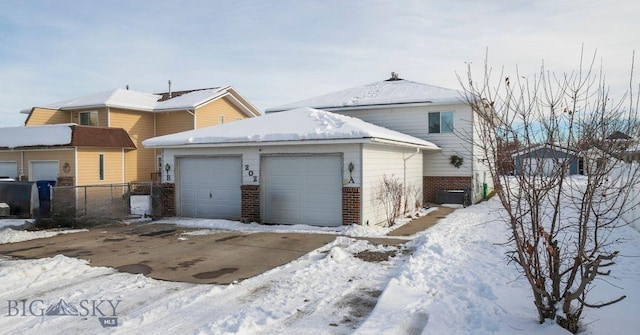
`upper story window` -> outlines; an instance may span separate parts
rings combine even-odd
[[[429,133],[453,133],[453,112],[430,112],[429,115],[428,125],[429,129]]]
[[[80,125],[93,126],[98,126],[98,111],[89,111],[87,112],[80,112],[78,115],[79,119],[79,123]]]
[[[218,118],[218,124],[223,124],[225,120],[224,115],[219,115]]]

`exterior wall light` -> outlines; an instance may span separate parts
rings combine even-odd
[[[169,181],[171,180],[171,176],[169,174],[170,169],[171,171],[171,167],[168,162],[165,166],[166,176],[166,180]]]

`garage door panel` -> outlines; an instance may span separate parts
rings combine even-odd
[[[242,178],[241,161],[240,157],[186,157],[180,159],[180,195],[181,215],[193,217],[239,219],[241,214],[241,190]]]
[[[17,177],[18,171],[17,166],[17,162],[0,162],[0,177],[8,177],[13,178]]]
[[[29,165],[30,165],[30,173],[29,178],[31,181],[46,180],[57,180],[59,172],[59,165],[58,161],[31,161]]]
[[[308,224],[324,226],[336,226],[341,225],[342,217],[342,199],[341,195],[342,183],[342,162],[340,156],[304,156],[282,157],[273,156],[263,158],[263,190],[261,191],[263,199],[263,220],[270,223],[297,224]]]

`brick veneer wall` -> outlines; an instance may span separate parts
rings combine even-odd
[[[260,189],[259,185],[241,185],[241,197],[242,201],[241,206],[241,218],[243,222],[260,222]]]
[[[343,187],[342,192],[342,211],[343,225],[357,224],[361,224],[361,214],[360,210],[361,196],[361,191],[359,187]]]
[[[162,183],[161,186],[161,194],[162,216],[165,217],[171,217],[176,215],[175,200],[175,184],[169,183]]]
[[[423,203],[435,203],[436,199],[436,191],[441,190],[463,190],[472,187],[472,177],[444,177],[440,176],[436,177],[430,176],[423,176]]]

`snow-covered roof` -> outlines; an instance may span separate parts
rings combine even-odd
[[[460,103],[463,92],[451,89],[400,79],[398,80],[380,81],[327,94],[291,103],[266,109],[265,113],[287,110],[302,107],[310,107],[329,110],[334,109],[342,109],[358,107],[402,104],[421,103],[435,104]]]
[[[250,116],[255,116],[260,115],[259,111],[230,86],[195,90],[179,95],[169,99],[163,100],[161,94],[152,94],[123,89],[116,89],[97,93],[81,97],[50,104],[38,107],[50,109],[68,110],[105,107],[112,107],[146,111],[153,112],[162,112],[189,109],[193,109],[207,102],[223,96],[228,96],[240,108]]]
[[[23,127],[25,126],[15,127],[9,127],[1,128],[0,148],[10,148],[34,146],[47,146],[66,145],[71,143],[72,137],[72,124],[57,124],[55,125],[35,126]]]
[[[58,102],[43,106],[43,108],[56,109],[75,109],[82,108],[103,107],[105,106],[127,108],[150,111],[154,109],[161,96],[152,94],[122,89],[115,89],[81,97]]]
[[[114,128],[83,126],[71,123],[67,124],[62,124],[31,126],[10,127],[0,128],[0,149],[8,149],[38,147],[65,146],[113,147],[134,149],[135,145],[125,130],[121,128]]]
[[[144,147],[159,147],[180,146],[198,144],[219,144],[269,142],[324,140],[353,140],[362,139],[386,141],[408,146],[419,147],[426,149],[440,149],[435,144],[412,136],[368,123],[360,119],[311,108],[301,108],[278,113],[274,113],[263,116],[241,120],[210,127],[157,137],[143,141]]]
[[[194,108],[221,95],[223,95],[228,87],[223,88],[218,88],[199,90],[183,94],[179,96],[166,100],[157,103],[154,108],[156,111],[165,110],[188,109]]]

